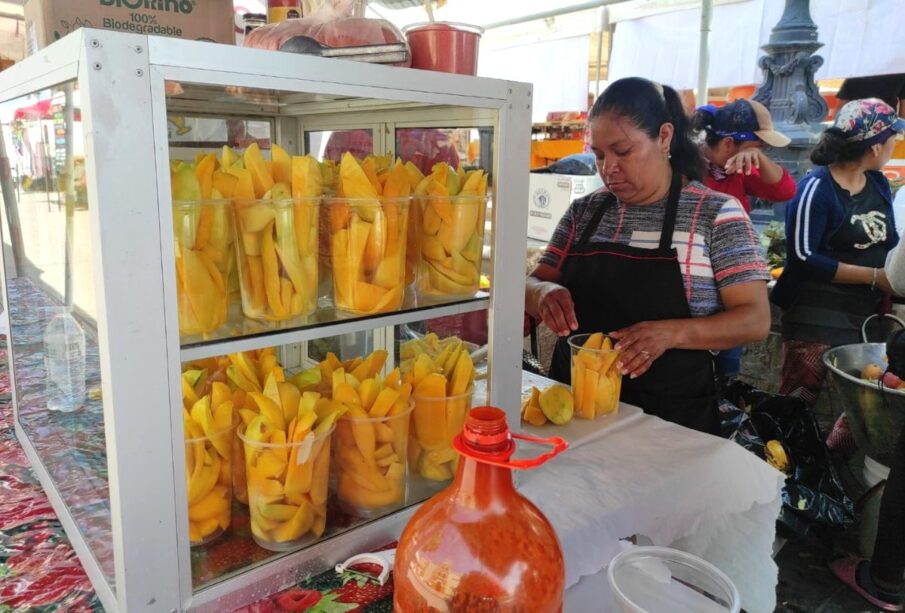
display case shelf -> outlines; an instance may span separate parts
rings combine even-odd
[[[16,431],[105,608],[110,611],[221,611],[242,606],[356,553],[392,542],[430,488],[408,478],[404,505],[375,519],[345,514],[329,505],[326,532],[320,540],[280,554],[263,550],[248,537],[248,514],[237,506],[226,536],[200,548],[190,548],[182,376],[184,364],[233,352],[276,346],[284,356],[306,354],[286,371],[314,362],[307,346],[321,352],[337,339],[363,338],[361,346],[386,346],[393,366],[401,361],[395,345],[412,328],[433,322],[476,323],[488,344],[487,401],[505,409],[511,422],[517,423],[520,397],[524,259],[531,90],[526,84],[82,28],[0,74],[0,163],[12,158],[12,168],[0,168],[4,230],[2,290],[10,341],[10,372]],[[374,316],[343,316],[324,298],[310,319],[267,326],[242,317],[236,300],[223,328],[206,337],[180,337],[170,163],[228,143],[240,150],[254,142],[263,150],[276,143],[293,155],[311,154],[321,160],[342,150],[330,136],[342,133],[356,137],[365,152],[406,157],[412,146],[431,149],[423,134],[470,135],[479,146],[458,149],[457,159],[486,170],[492,191],[483,248],[483,272],[491,276],[491,289],[468,298],[425,305],[409,285],[401,310]],[[70,415],[47,410],[45,356],[51,307],[70,305],[85,335],[87,395],[82,407]],[[329,296],[329,267],[322,256],[320,297]],[[420,159],[430,172],[431,157]]]
[[[397,326],[424,320],[468,313],[485,309],[489,307],[489,294],[481,291],[476,297],[442,303],[417,306],[404,306],[400,311],[381,315],[357,316],[350,314],[337,314],[334,308],[327,306],[318,310],[310,317],[281,323],[278,329],[265,323],[236,317],[230,320],[242,322],[234,324],[227,323],[213,338],[197,339],[190,338],[183,341],[180,358],[184,362],[270,346],[287,345],[320,338],[363,331],[380,327]]]

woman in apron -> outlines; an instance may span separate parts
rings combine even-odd
[[[831,128],[827,129],[811,153],[811,160],[816,166],[799,182],[796,197],[790,202],[786,212],[787,259],[785,267],[769,299],[782,309],[783,363],[780,393],[800,397],[811,405],[815,404],[827,373],[821,357],[830,347],[861,342],[861,327],[866,317],[876,313],[890,287],[883,269],[887,255],[898,241],[893,215],[891,188],[882,170],[892,155],[898,134],[905,130],[905,120],[899,119],[894,109],[879,99],[849,101],[838,113]],[[836,447],[840,437],[831,435],[831,448]]]
[[[614,81],[596,101],[590,115],[591,145],[605,189],[573,202],[559,224],[538,267],[529,276],[526,288],[526,310],[560,336],[551,365],[551,376],[568,384],[570,376],[570,352],[565,338],[576,333],[607,332],[616,340],[620,355],[618,365],[624,376],[621,400],[670,421],[705,432],[717,433],[719,423],[711,351],[729,348],[765,338],[771,324],[766,291],[767,269],[760,255],[750,220],[738,200],[710,190],[700,183],[702,162],[698,149],[689,138],[687,120],[678,95],[672,89],[639,77]]]

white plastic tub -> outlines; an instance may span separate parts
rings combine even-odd
[[[620,613],[738,613],[740,609],[740,597],[732,581],[718,568],[698,557],[681,551],[663,547],[633,547],[615,556],[609,565],[607,574],[613,600],[613,611]]]

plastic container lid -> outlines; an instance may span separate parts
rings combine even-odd
[[[482,36],[485,30],[481,27],[476,25],[457,22],[441,22],[422,22],[410,24],[403,27],[402,30],[406,35],[414,31],[456,31],[475,34]]]
[[[699,557],[667,547],[633,547],[615,556],[609,565],[607,575],[613,598],[614,610],[623,613],[659,613],[665,611],[672,613],[738,613],[740,609],[740,597],[734,584],[722,571]]]

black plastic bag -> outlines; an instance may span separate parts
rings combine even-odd
[[[776,529],[780,535],[799,540],[817,549],[828,552],[837,533],[851,526],[854,520],[854,507],[852,501],[845,495],[841,480],[832,462],[822,434],[814,414],[801,399],[762,392],[745,383],[736,381],[723,390],[724,399],[720,406],[723,437],[734,440],[760,457],[766,459],[766,444],[773,440],[780,441],[789,461],[786,483],[782,495],[782,506]]]

